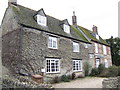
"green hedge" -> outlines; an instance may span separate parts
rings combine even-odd
[[[98,65],[100,66],[98,68],[94,68],[91,70],[91,74],[89,75],[94,76],[108,77],[113,77],[120,76],[120,66],[115,66],[115,65],[108,67],[110,68],[106,68],[102,65]]]

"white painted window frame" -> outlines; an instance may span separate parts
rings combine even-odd
[[[98,68],[100,64],[100,59],[96,58],[95,61],[96,59],[96,68]]]
[[[73,70],[74,72],[82,71],[82,60],[73,60]],[[74,62],[75,62],[75,66],[74,66]],[[77,66],[78,63],[78,66]],[[78,70],[77,70],[78,67]],[[76,67],[74,68],[74,67]]]
[[[38,14],[37,17],[37,22],[38,24],[43,26],[47,26],[47,17],[43,16]]]
[[[108,60],[106,58],[104,64],[105,62],[105,68],[108,68]]]
[[[80,47],[79,43],[73,42],[73,52],[80,52]]]
[[[48,58],[46,59],[46,73],[60,73],[60,59],[56,59],[56,58]],[[54,69],[58,69],[58,71],[56,70],[54,72],[52,71],[52,60],[54,62],[54,66],[56,63],[55,62],[58,61],[58,68],[54,68]],[[47,68],[47,62],[48,60],[50,61],[50,71],[47,71],[48,68]],[[54,67],[55,67],[55,66]]]
[[[54,49],[58,49],[58,41],[57,37],[55,37],[49,36],[48,39],[48,48]]]
[[[63,25],[64,29],[64,33],[65,32],[69,34],[70,34],[70,26],[65,24]]]
[[[103,54],[106,55],[107,55],[107,48],[104,44],[103,46]]]
[[[98,53],[98,45],[99,44],[95,43],[95,53]]]

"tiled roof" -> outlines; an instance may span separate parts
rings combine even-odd
[[[85,35],[80,34],[82,33],[78,31],[78,30],[71,26],[70,34],[65,33],[63,29],[64,28],[60,26],[61,22],[64,22],[61,20],[59,20],[55,18],[48,15],[46,15],[47,17],[47,24],[46,28],[45,26],[38,25],[36,20],[35,16],[37,12],[37,11],[29,9],[29,8],[24,7],[20,5],[13,5],[9,6],[11,7],[16,16],[18,23],[22,25],[27,26],[31,28],[33,28],[44,31],[54,34],[63,36],[77,40],[87,43],[91,43],[83,36]]]
[[[83,27],[79,26],[78,26],[83,33],[84,31],[84,33],[87,37],[93,41],[106,45],[110,46],[109,45],[109,44],[99,36],[99,38],[98,40],[95,36],[95,33]]]

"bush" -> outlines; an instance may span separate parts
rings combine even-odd
[[[107,77],[108,71],[109,73],[108,68],[104,68],[102,72],[101,70],[101,73],[98,75],[101,77]]]
[[[85,62],[84,67],[85,76],[89,76],[90,69],[91,67],[88,62]]]
[[[56,77],[53,77],[53,79],[52,83],[56,83],[60,82],[60,80],[58,76],[54,76]]]
[[[68,79],[71,80],[72,80],[72,75],[67,75]]]
[[[120,76],[120,66],[118,66],[118,76]]]
[[[104,72],[105,66],[102,64],[100,64],[98,68],[98,73],[101,74],[102,72],[103,70]]]
[[[69,76],[65,75],[62,75],[61,77],[61,81],[68,82],[70,81]]]
[[[97,76],[99,73],[97,68],[92,68],[90,76]]]
[[[107,76],[109,77],[113,77],[118,76],[118,67],[113,65],[112,67],[111,65],[108,69],[108,73]]]

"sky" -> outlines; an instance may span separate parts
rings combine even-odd
[[[17,0],[17,3],[21,5],[32,9],[37,11],[43,8],[46,14],[61,20],[68,19],[69,23],[72,24],[72,19],[73,11],[75,11],[75,15],[77,16],[77,24],[90,30],[92,30],[93,25],[97,26],[98,28],[98,32],[100,36],[104,39],[107,39],[111,37],[111,36],[116,37],[118,37],[118,4],[119,0]],[[6,9],[8,5],[8,0],[1,0],[0,3],[0,24],[1,22],[3,17]]]

